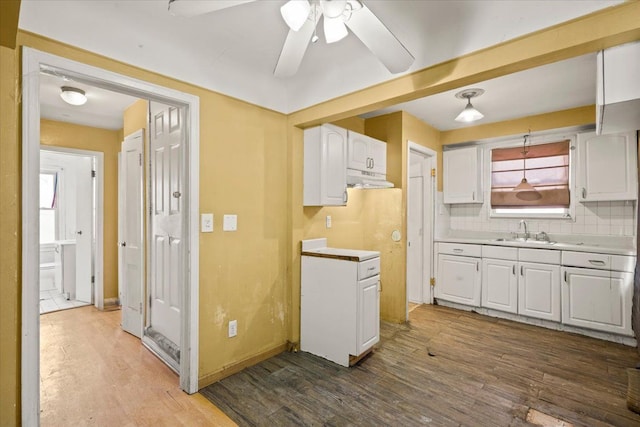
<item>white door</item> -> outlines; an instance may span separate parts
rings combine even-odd
[[[518,313],[522,315],[554,321],[559,322],[561,318],[560,285],[560,267],[557,265],[552,265],[532,263],[519,263],[520,274],[518,288]]]
[[[323,205],[345,205],[347,201],[346,182],[346,169],[347,135],[346,131],[337,127],[328,125],[322,125],[321,130],[322,151],[324,152],[322,168],[321,192]]]
[[[122,144],[119,169],[119,240],[120,244],[119,253],[119,292],[122,309],[122,329],[140,338],[142,337],[143,321],[143,310],[142,306],[143,296],[144,269],[143,216],[143,130],[140,130],[126,137]]]
[[[385,142],[379,141],[372,138],[369,139],[368,152],[370,160],[369,169],[371,172],[376,173],[386,174],[386,164],[387,146]]]
[[[92,284],[92,278],[93,218],[94,213],[93,200],[93,158],[86,156],[78,156],[75,158],[76,168],[76,245],[76,293],[75,300],[88,303],[92,303],[92,297],[93,293]]]
[[[562,303],[562,322],[566,324],[625,335],[634,335],[631,326],[631,308],[633,297],[633,273],[627,272],[614,272],[590,269],[572,268],[563,268]]]
[[[514,313],[518,312],[518,279],[516,262],[509,260],[483,259],[482,266],[482,306],[488,308]]]
[[[357,311],[358,315],[357,324],[357,355],[361,354],[379,341],[379,329],[380,325],[379,306],[379,287],[380,279],[378,275],[358,282],[358,304]]]
[[[150,291],[150,326],[156,332],[160,333],[178,347],[180,343],[182,295],[184,278],[183,269],[185,263],[182,231],[183,185],[183,112],[180,108],[169,106],[150,101],[150,152],[151,160],[150,188],[151,218],[150,270],[151,276]]]
[[[409,183],[409,193],[407,219],[407,297],[410,302],[420,303],[424,302],[423,289],[425,278],[423,266],[424,253],[423,234],[424,227],[423,218],[423,207],[424,179],[419,170],[420,175],[411,177]]]
[[[476,258],[442,254],[438,256],[438,278],[435,289],[437,298],[440,299],[467,305],[480,306],[481,288],[480,258]]]

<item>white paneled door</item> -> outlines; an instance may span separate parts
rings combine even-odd
[[[407,297],[410,302],[420,303],[424,303],[423,288],[425,277],[423,269],[423,262],[424,256],[423,231],[424,227],[423,220],[423,209],[424,179],[422,175],[410,177],[409,188],[407,233]]]
[[[179,347],[181,335],[181,314],[185,259],[184,258],[182,218],[184,184],[183,179],[183,152],[184,130],[182,109],[150,101],[150,154],[151,158],[150,189],[151,217],[150,270],[151,274],[150,293],[150,326]]]
[[[119,253],[120,257],[119,268],[119,291],[122,309],[122,329],[140,338],[142,337],[143,319],[143,310],[142,306],[143,298],[144,266],[143,217],[143,145],[144,131],[140,130],[126,137],[122,144],[120,163],[119,186]]]
[[[75,280],[76,286],[76,290],[75,300],[88,303],[92,303],[92,281],[93,259],[92,255],[93,247],[93,220],[94,216],[93,207],[93,159],[88,156],[76,156],[76,238],[76,276]]]

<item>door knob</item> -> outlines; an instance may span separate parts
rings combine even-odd
[[[122,247],[126,247],[126,242],[121,242],[120,245]]]
[[[82,231],[80,230],[75,233],[78,235],[82,235]]]
[[[174,198],[180,198],[181,196],[181,192],[178,191],[174,191],[172,195],[173,195]]]

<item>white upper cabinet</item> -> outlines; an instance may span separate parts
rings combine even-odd
[[[598,52],[597,59],[596,133],[601,134],[639,130],[640,123],[640,41],[630,43],[614,47]]]
[[[347,181],[346,177],[347,149],[347,130],[335,126],[327,124],[307,129],[304,132],[304,185],[303,206],[342,206],[347,204]]]
[[[597,136],[595,132],[578,134],[577,142],[577,152],[576,195],[578,201],[596,201],[637,200],[637,149],[635,132],[630,132],[619,134],[610,134]]]
[[[450,204],[455,203],[482,203],[483,199],[482,184],[482,166],[481,151],[479,147],[476,146],[444,151],[443,155],[444,189],[444,203]]]
[[[386,175],[386,154],[387,150],[386,143],[365,135],[360,134],[349,130],[348,135],[348,160],[347,167],[351,169],[379,174]]]

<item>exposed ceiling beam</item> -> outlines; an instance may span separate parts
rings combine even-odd
[[[21,0],[2,0],[0,3],[0,46],[9,47],[7,48],[15,49],[16,45],[16,40],[18,28],[20,6]]]

